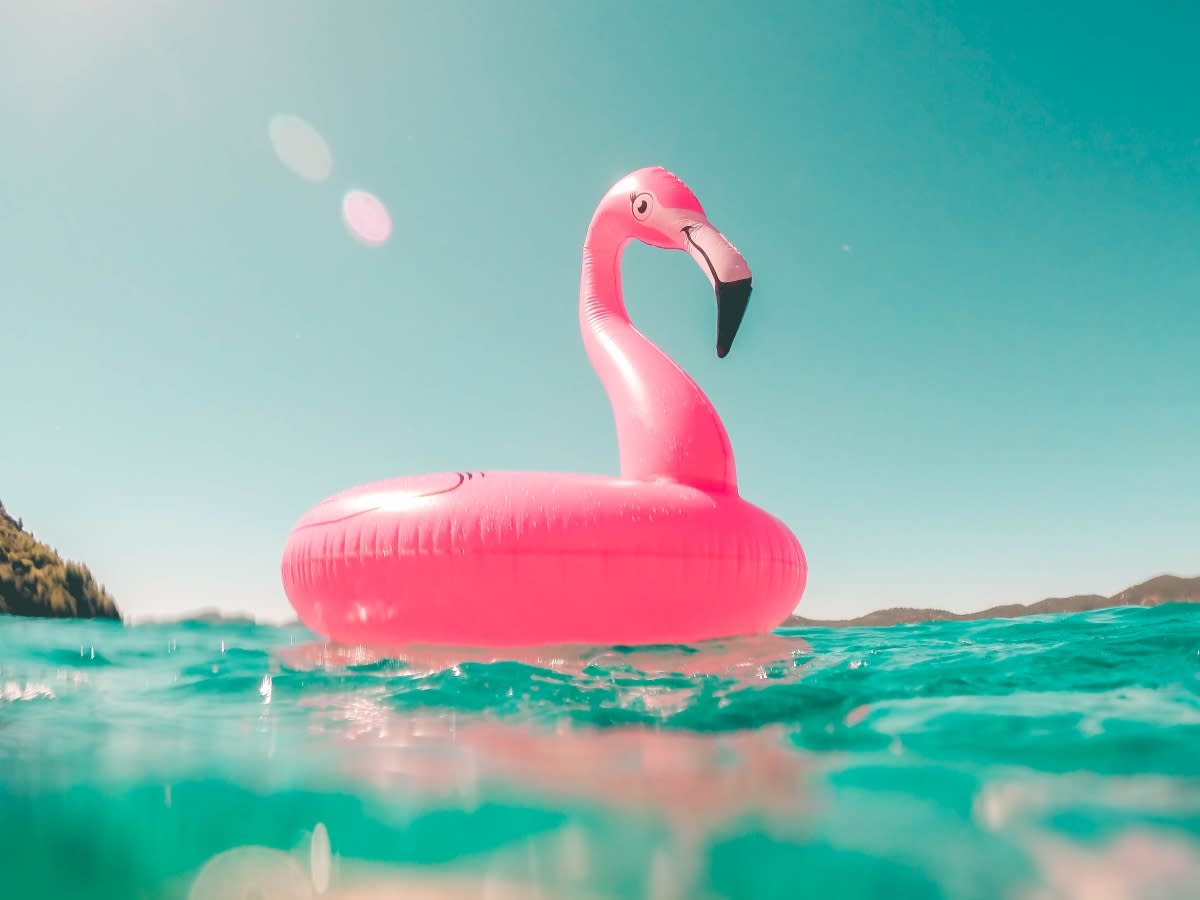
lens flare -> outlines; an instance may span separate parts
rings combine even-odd
[[[391,234],[392,226],[390,214],[383,203],[371,193],[361,190],[353,190],[346,194],[342,205],[343,217],[353,236],[361,242],[370,246],[377,246],[385,243]]]
[[[322,182],[328,178],[332,170],[332,153],[323,136],[308,122],[297,116],[279,113],[271,118],[268,129],[273,149],[283,165],[299,177],[312,182]]]

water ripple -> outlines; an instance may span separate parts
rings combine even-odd
[[[328,646],[303,629],[192,622],[125,627],[109,622],[0,621],[0,864],[17,895],[202,897],[307,894],[310,874],[329,896],[497,896],[696,897],[873,896],[1046,898],[1086,897],[1188,896],[1200,866],[1200,607],[1180,605],[1053,617],[863,629],[806,629],[691,646],[527,648],[497,652],[473,648]]]

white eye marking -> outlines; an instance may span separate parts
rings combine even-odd
[[[631,206],[634,217],[639,221],[645,221],[654,209],[654,199],[652,195],[645,192],[634,194],[631,198]]]

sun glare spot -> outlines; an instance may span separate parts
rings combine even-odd
[[[321,182],[328,178],[332,170],[332,156],[330,148],[321,134],[308,122],[297,116],[279,113],[271,118],[268,129],[271,142],[276,154],[285,167],[301,178],[314,182]]]
[[[353,190],[346,194],[342,206],[344,219],[353,236],[361,242],[370,246],[377,246],[385,243],[391,234],[392,226],[390,214],[382,202],[371,193],[361,190]]]

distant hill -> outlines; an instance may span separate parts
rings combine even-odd
[[[113,599],[95,580],[86,566],[75,562],[65,561],[51,548],[37,540],[24,529],[22,521],[11,517],[0,503],[0,612],[14,615],[56,618],[94,618],[121,619]]]
[[[780,626],[785,628],[808,627],[885,626],[936,621],[964,621],[997,618],[1012,618],[1033,615],[1078,612],[1124,606],[1151,606],[1174,602],[1200,602],[1200,577],[1185,578],[1172,575],[1161,575],[1108,597],[1093,594],[1045,599],[1035,603],[1002,605],[971,613],[954,613],[938,609],[888,608],[850,620],[815,620],[793,615]]]
[[[248,613],[223,611],[215,607],[205,607],[200,609],[161,616],[149,616],[139,617],[126,623],[133,625],[170,625],[190,623],[211,625],[250,626],[258,624],[257,619]]]

